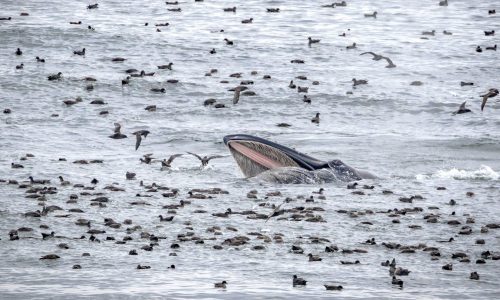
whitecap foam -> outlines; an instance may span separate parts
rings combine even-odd
[[[479,169],[475,170],[465,170],[454,168],[446,170],[440,170],[430,175],[419,174],[415,176],[417,180],[422,181],[428,179],[436,179],[434,178],[443,179],[449,179],[464,180],[468,179],[483,180],[497,180],[500,178],[500,174],[496,172],[490,167],[485,165],[481,165]]]

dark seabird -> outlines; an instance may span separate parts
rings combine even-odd
[[[171,61],[169,64],[165,65],[161,65],[157,66],[159,70],[160,69],[165,69],[172,70],[172,66],[173,64]]]
[[[320,41],[320,39],[313,39],[310,37],[308,37],[308,41],[309,45],[316,43],[319,43]]]
[[[14,53],[19,56],[23,54],[23,53],[20,48],[17,48],[16,52]]]
[[[224,281],[215,283],[214,286],[216,288],[226,288],[227,283],[224,279]]]
[[[19,69],[23,69],[24,67],[24,63],[19,64],[21,65],[16,65],[16,67],[14,68]]]
[[[199,159],[201,161],[202,167],[203,167],[207,166],[210,160],[217,158],[222,158],[223,156],[218,155],[206,156],[202,157],[196,154],[191,152],[187,152],[187,153],[192,155]]]
[[[293,280],[292,282],[294,287],[297,286],[305,286],[307,282],[307,281],[302,278],[298,277],[297,275],[293,275]]]
[[[75,55],[84,56],[86,51],[86,50],[84,47],[81,51],[75,50],[77,51],[73,51],[73,52]]]
[[[249,24],[253,22],[253,18],[249,18],[249,19],[242,20],[241,23],[244,24]]]
[[[145,139],[150,132],[151,131],[145,130],[140,130],[132,133],[136,136],[136,140],[135,149],[136,151],[139,147],[142,140],[142,135]]]
[[[41,63],[45,63],[45,59],[39,58],[37,55],[36,57],[36,61]]]
[[[167,169],[171,167],[171,163],[173,162],[175,158],[182,156],[184,154],[174,154],[170,156],[168,160],[166,159],[165,158],[162,162],[161,160],[162,167],[160,168],[163,170]]]
[[[353,86],[361,85],[365,85],[369,83],[368,82],[367,80],[358,80],[354,78],[352,79],[353,83]]]
[[[226,12],[236,12],[237,7],[236,9],[236,7],[231,7],[233,8],[223,8],[223,11]]]
[[[312,121],[310,122],[314,123],[319,124],[320,120],[320,113],[316,113],[316,116],[310,120]]]
[[[98,7],[98,3],[96,3],[94,4],[89,5],[88,4],[87,9],[91,10],[89,9],[97,9]]]
[[[110,138],[117,139],[122,139],[127,137],[127,136],[121,133],[121,124],[117,123],[114,123],[115,128],[114,129],[114,134],[109,136]]]
[[[62,73],[60,72],[56,73],[58,74],[53,74],[48,76],[48,80],[51,81],[60,80],[61,78]]]
[[[371,17],[376,18],[377,14],[377,11],[372,12],[374,13],[368,14],[364,14],[365,17]]]
[[[466,101],[462,103],[459,108],[458,111],[454,112],[453,115],[466,113],[471,112],[471,110],[466,108],[465,105],[466,105]]]
[[[333,290],[340,291],[344,288],[343,287],[342,285],[332,285],[324,284],[324,286],[326,289],[327,290]]]
[[[347,46],[346,47],[347,50],[356,49],[357,48],[357,44],[355,42],[351,45]]]
[[[497,96],[499,93],[498,89],[492,88],[485,94],[480,96],[484,98],[483,99],[481,106],[481,110],[483,110],[488,99]]]

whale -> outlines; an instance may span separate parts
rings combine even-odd
[[[369,172],[356,169],[346,164],[339,159],[327,160],[323,160],[317,159],[280,144],[256,136],[245,134],[224,135],[223,142],[228,148],[240,169],[246,178],[254,178],[266,181],[281,183],[321,183],[337,181],[349,182],[364,179],[373,179],[377,177]]]

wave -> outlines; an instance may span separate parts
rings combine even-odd
[[[500,173],[496,172],[490,167],[485,165],[481,165],[479,169],[475,170],[465,170],[454,168],[446,170],[440,170],[430,175],[420,174],[416,175],[416,179],[420,181],[437,178],[440,179],[448,179],[465,180],[469,179],[478,180],[498,180],[500,177]]]

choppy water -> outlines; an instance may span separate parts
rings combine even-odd
[[[500,71],[497,51],[475,52],[475,47],[497,45],[499,36],[484,36],[483,30],[499,30],[499,15],[488,15],[488,9],[498,9],[498,1],[451,1],[448,7],[438,7],[438,1],[349,1],[347,7],[321,8],[328,1],[189,1],[181,3],[182,12],[168,12],[164,1],[101,1],[97,10],[86,10],[87,1],[3,1],[0,16],[12,16],[12,21],[0,21],[0,109],[10,108],[13,113],[0,115],[0,179],[26,181],[28,176],[51,179],[58,192],[47,196],[46,204],[64,208],[41,218],[24,218],[23,213],[41,208],[36,200],[25,198],[26,189],[0,182],[0,278],[1,299],[90,297],[95,298],[300,298],[445,298],[492,299],[500,297],[498,261],[487,259],[485,264],[475,264],[482,251],[499,251],[499,231],[479,232],[485,224],[499,222],[500,108],[498,97],[489,100],[484,111],[480,112],[481,94],[498,85]],[[342,184],[312,185],[274,185],[244,179],[222,141],[224,134],[245,133],[265,137],[325,160],[336,158],[379,175],[379,179],[362,183],[376,186],[362,195],[353,194]],[[297,200],[283,207],[322,207],[324,223],[247,219],[245,214],[216,219],[211,212],[254,210],[268,215],[272,210],[258,204],[281,204],[286,196]],[[139,158],[148,152],[159,158],[183,151],[225,155],[201,171],[198,160],[188,155],[175,159],[172,171],[160,171],[159,163],[141,165]],[[160,223],[157,216],[168,212],[161,207],[187,198],[189,189],[219,187],[229,192],[179,208],[172,223]],[[92,177],[100,180],[93,192],[103,192],[111,199],[104,208],[89,205],[94,196],[79,196],[77,204],[66,204],[70,194],[81,194],[82,189],[58,185],[57,175],[89,187]],[[266,242],[253,236],[247,245],[214,250],[224,239],[257,231],[271,237],[282,232],[284,243]],[[428,252],[403,254],[380,245],[384,242],[440,247],[441,257],[433,262]],[[387,269],[379,263],[393,257],[410,272],[402,289],[393,288]],[[352,217],[337,210],[377,211],[422,207],[424,212],[402,215],[398,225],[387,214],[375,213]],[[148,193],[138,185],[140,180],[180,189],[177,199],[163,198],[160,192]],[[233,107],[231,89],[243,80],[253,80],[256,97],[245,96]],[[77,218],[91,219],[93,228],[105,230],[100,243],[89,242],[86,228],[74,225]],[[133,78],[127,87],[120,84],[128,67],[155,73],[154,77]],[[373,51],[390,57],[398,67],[391,69],[359,53]],[[139,236],[142,230],[164,237],[151,253],[140,249],[150,241]],[[287,86],[292,78],[298,86],[308,86],[312,105],[302,103],[302,95]],[[124,246],[105,240],[108,235],[120,240],[133,225],[142,226]],[[152,131],[136,152],[131,132],[141,128]],[[325,253],[323,248],[331,243],[342,249],[366,249],[368,253]],[[120,122],[129,138],[121,140],[110,139],[114,122]],[[178,234],[192,231],[206,243],[177,242]],[[105,216],[120,222],[132,218],[133,224],[114,229],[104,226]],[[35,229],[30,233],[19,233],[21,240],[9,241],[9,231],[23,226]],[[305,204],[305,199],[322,186],[327,199]],[[458,235],[468,216],[475,218],[472,235]],[[468,253],[472,263],[460,263],[450,255],[458,250]],[[429,206],[439,206],[439,223],[426,223],[424,213],[438,213]],[[292,288],[293,273],[308,280],[306,288]],[[329,282],[344,285],[343,292],[326,292],[322,284]],[[452,116],[462,101],[466,101],[473,113]],[[203,100],[215,98],[227,108],[203,107]],[[103,159],[103,164],[74,165],[77,159]],[[39,233],[52,231],[65,238],[42,240]],[[305,250],[305,255],[290,254],[291,244],[300,244]],[[353,89],[351,78],[367,79],[370,84]],[[81,96],[84,101],[68,108],[62,101]],[[422,194],[411,204],[398,201],[398,197]],[[115,182],[126,192],[111,192],[102,188]],[[323,262],[308,262],[306,253],[320,254]],[[62,71],[62,80],[50,83],[46,76]],[[38,259],[52,252],[62,257],[52,262]],[[214,282],[224,280],[229,283],[226,290],[213,289]],[[86,91],[86,76],[95,77],[94,90]],[[220,225],[222,236],[206,232],[207,227]],[[156,69],[157,65],[174,62],[174,71]],[[322,112],[319,127],[309,122],[316,112]],[[328,238],[330,243],[311,243],[310,236]],[[421,32],[434,29],[437,35],[422,40]],[[361,265],[340,265],[340,260],[361,260]],[[252,188],[259,191],[257,200],[245,197]],[[152,87],[166,87],[166,94],[152,94]],[[283,196],[265,198],[266,192],[280,190]],[[453,261],[454,271],[443,271],[440,266]],[[137,180],[125,180],[126,171],[137,173]],[[471,271],[480,273],[480,281],[468,280]],[[307,36],[322,40],[308,48]],[[237,13],[223,12],[222,8],[237,5]],[[144,106],[157,104],[157,112],[146,112]],[[280,7],[281,13],[266,13],[267,7]],[[71,54],[85,46],[85,58]],[[151,270],[135,270],[137,264],[151,265]],[[171,23],[156,33],[155,23]],[[360,244],[373,236],[378,245]],[[446,225],[452,218],[461,221],[461,226]],[[11,169],[11,162],[22,163],[24,169]],[[460,81],[474,81],[474,86],[460,87]],[[292,124],[289,129],[275,126],[280,121]],[[114,56],[128,59],[121,63],[110,62]],[[290,64],[291,59],[304,59],[306,64]],[[254,17],[254,24],[241,24],[241,20]],[[68,213],[70,208],[81,208],[85,213]],[[35,62],[35,55],[47,59],[45,64]],[[225,46],[224,37],[234,41],[235,46]],[[376,10],[377,19],[362,16]],[[436,242],[454,236],[455,243]],[[103,100],[106,105],[91,105],[92,100]],[[179,250],[169,248],[173,242],[181,243]],[[67,243],[71,249],[59,249],[58,243]],[[139,256],[128,256],[130,249],[137,249]],[[355,41],[359,49],[344,49]],[[148,205],[130,205],[133,201],[145,201]],[[265,245],[265,250],[251,250],[255,245]],[[475,245],[477,238],[485,239],[485,245]],[[215,68],[219,71],[209,77],[204,74]],[[307,82],[294,78],[300,75],[308,76]],[[447,205],[451,198],[457,201],[456,207]],[[136,193],[152,195],[148,198],[135,197]],[[238,233],[227,230],[225,226],[237,227]],[[14,68],[21,62],[26,66],[21,71]],[[19,161],[28,152],[36,156]],[[82,270],[72,270],[73,264],[81,264]],[[177,84],[166,83],[167,79],[179,79]],[[241,71],[241,79],[228,76]],[[474,197],[466,197],[466,191],[474,191]],[[421,225],[422,229],[409,229],[410,225]],[[409,85],[418,79],[423,86]],[[19,46],[23,56],[13,54]],[[395,194],[381,194],[386,188]],[[86,240],[72,239],[86,234]],[[81,19],[82,25],[68,24]],[[110,115],[98,115],[105,109]],[[195,214],[201,208],[208,213]],[[442,30],[454,32],[443,36]]]

